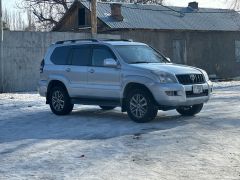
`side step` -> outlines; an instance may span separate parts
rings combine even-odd
[[[120,100],[118,99],[99,99],[83,98],[72,98],[71,101],[72,104],[77,104],[88,105],[92,105],[107,106],[121,106]]]

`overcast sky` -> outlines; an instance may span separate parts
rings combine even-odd
[[[227,8],[227,0],[197,0],[197,3],[198,1],[200,7],[204,7],[219,8]],[[166,4],[178,6],[183,6],[183,7],[187,6],[188,3],[192,1],[190,0],[165,0]]]
[[[13,9],[15,5],[15,0],[2,0],[2,5],[4,9],[5,7],[8,8]]]

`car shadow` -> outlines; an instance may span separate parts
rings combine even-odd
[[[64,116],[57,116],[51,113],[50,110],[44,110],[36,112],[21,113],[18,117],[0,121],[0,143],[24,140],[49,140],[53,139],[70,140],[93,140],[114,138],[120,136],[150,133],[154,131],[158,131],[175,128],[176,127],[183,126],[188,123],[188,120],[195,117],[188,118],[172,113],[159,111],[157,118],[153,121],[148,123],[140,124],[134,122],[129,119],[126,113],[123,113],[118,109],[107,111],[103,111],[96,107],[86,107],[88,108],[75,109],[70,115]]]

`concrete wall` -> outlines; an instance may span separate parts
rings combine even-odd
[[[123,31],[107,32],[114,34],[120,34],[122,38],[131,39],[137,41],[144,42],[149,44],[164,54],[174,60],[173,50],[174,52],[173,43],[174,40],[186,40],[186,64],[199,67],[204,69],[210,74],[214,74],[221,78],[229,78],[237,76],[240,76],[240,62],[237,62],[235,56],[235,41],[240,39],[240,32],[212,32],[208,31],[204,32],[192,31],[165,31],[143,30],[121,30]]]
[[[74,33],[52,32],[16,32],[4,31],[3,52],[2,58],[0,58],[0,65],[4,65],[0,69],[4,71],[0,73],[0,92],[3,89],[4,92],[27,91],[32,91],[37,89],[37,84],[39,77],[39,71],[40,63],[43,57],[48,46],[53,43],[59,40],[91,38],[91,35],[86,33]],[[106,35],[102,34],[97,36],[100,38],[121,38],[117,35]],[[1,82],[2,78],[4,82]]]

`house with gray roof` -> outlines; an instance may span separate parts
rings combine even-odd
[[[199,8],[197,2],[191,2],[185,7],[175,7],[159,5],[123,3],[109,3],[97,2],[97,13],[98,33],[120,34],[124,38],[147,43],[167,56],[175,63],[187,64],[199,67],[205,69],[212,77],[225,78],[230,78],[240,76],[240,14],[234,10],[224,9]],[[75,0],[69,10],[61,19],[52,31],[71,31],[78,32],[85,31],[90,31],[90,2],[85,0],[81,1]]]

